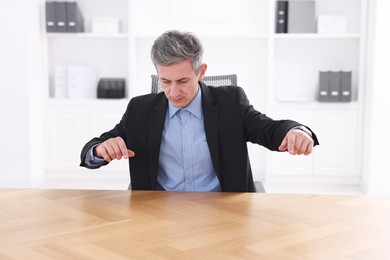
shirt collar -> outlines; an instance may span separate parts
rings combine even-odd
[[[201,119],[202,117],[202,107],[201,105],[202,95],[200,86],[198,86],[198,92],[196,96],[193,100],[187,107],[183,108],[178,108],[172,105],[171,102],[168,102],[168,107],[169,119],[171,119],[179,110],[183,109],[188,111],[195,116]]]

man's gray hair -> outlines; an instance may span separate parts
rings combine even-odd
[[[164,33],[155,40],[153,45],[151,49],[151,57],[152,61],[155,66],[160,65],[165,66],[180,62],[185,60],[189,60],[192,64],[192,67],[198,76],[202,63],[203,47],[200,41],[193,33],[187,32],[181,32],[176,30],[172,30]]]

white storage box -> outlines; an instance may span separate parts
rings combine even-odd
[[[318,15],[318,19],[317,24],[318,28],[317,32],[320,34],[341,34],[346,33],[347,29],[347,22],[345,16],[335,15]]]
[[[120,20],[117,18],[92,18],[92,33],[99,34],[118,34],[120,31]]]

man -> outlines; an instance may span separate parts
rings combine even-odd
[[[175,31],[168,31],[156,39],[151,51],[152,60],[156,68],[163,92],[136,97],[131,99],[121,121],[111,130],[88,142],[81,151],[81,166],[93,169],[104,165],[116,159],[129,158],[131,185],[133,190],[201,191],[224,191],[251,192],[255,191],[246,142],[256,143],[274,151],[287,151],[292,155],[311,154],[314,145],[318,144],[317,136],[308,128],[290,120],[274,120],[255,110],[250,104],[242,88],[233,86],[217,87],[206,86],[202,81],[208,66],[202,62],[203,48],[198,38],[192,34]]]

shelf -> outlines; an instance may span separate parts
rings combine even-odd
[[[78,106],[88,107],[95,106],[110,106],[108,107],[117,106],[122,106],[128,104],[129,100],[129,99],[125,98],[121,99],[78,99],[56,98],[48,98],[47,101],[48,105],[53,106],[65,106],[69,107]]]
[[[362,35],[358,34],[271,34],[263,33],[255,34],[257,33],[251,34],[221,34],[215,33],[217,34],[197,34],[197,36],[201,38],[222,39],[266,39],[270,38],[279,39],[360,39]],[[135,34],[135,38],[155,39],[159,34]]]
[[[275,34],[272,36],[276,39],[360,39],[362,35],[358,34]]]
[[[218,34],[197,34],[198,37],[202,39],[266,39],[270,36],[267,34],[220,34],[216,33]],[[139,34],[135,35],[135,38],[142,39],[152,39],[154,40],[159,34],[155,33],[157,34]]]
[[[219,39],[259,39],[267,39],[269,36],[266,34],[247,34],[243,35],[237,34],[230,34],[232,35],[226,34],[220,34],[222,35],[216,34],[200,34],[199,36],[200,38]]]
[[[334,110],[342,110],[347,108],[350,109],[357,109],[361,106],[360,105],[359,101],[343,102],[322,102],[316,101],[310,100],[312,101],[279,101],[274,104],[276,109],[303,109],[308,111],[311,110],[319,109]]]
[[[128,38],[128,34],[123,33],[117,34],[104,34],[86,33],[48,33],[46,34],[48,38],[103,38],[107,39],[111,38],[120,39],[126,39]]]

